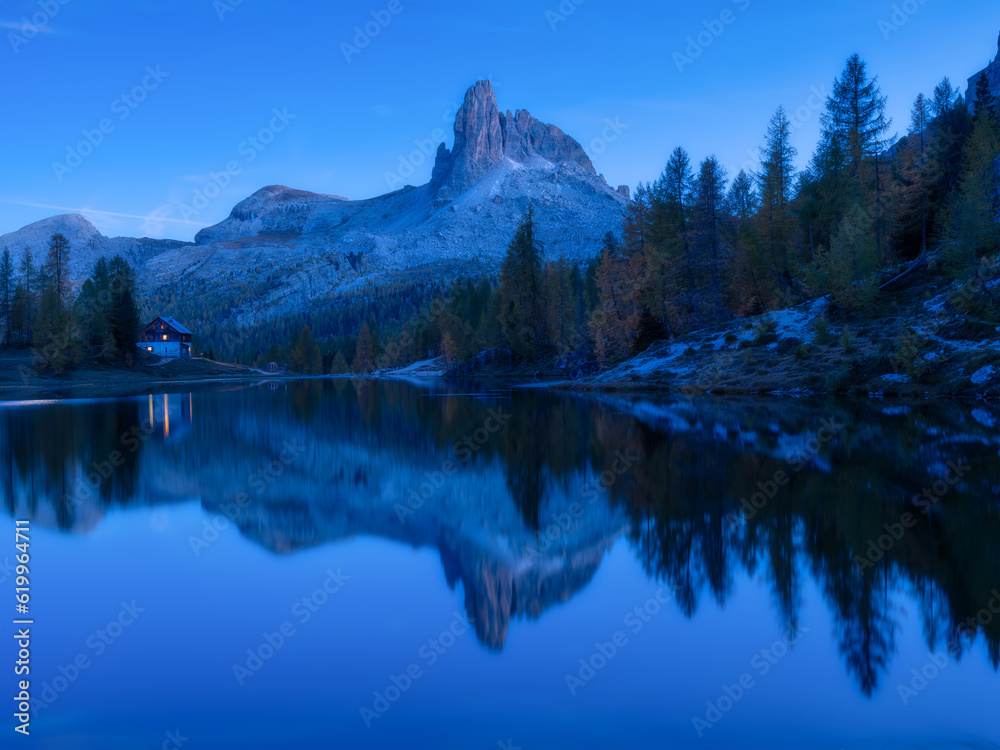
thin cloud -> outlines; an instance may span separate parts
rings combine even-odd
[[[108,217],[124,218],[144,220],[154,219],[158,222],[166,222],[178,224],[197,226],[203,226],[203,223],[180,219],[168,218],[161,216],[157,216],[155,212],[149,215],[137,215],[105,211],[81,207],[70,207],[39,203],[0,199],[0,203],[72,212],[77,213],[98,215]]]
[[[52,27],[46,26],[36,26],[32,24],[27,24],[19,22],[0,21],[0,28],[12,29],[29,33],[41,33],[54,34],[57,32]]]

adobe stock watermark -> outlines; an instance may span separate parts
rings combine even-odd
[[[786,486],[794,475],[801,471],[819,452],[821,447],[833,440],[846,425],[833,417],[821,420],[821,427],[815,436],[808,439],[803,449],[790,451],[786,458],[790,473],[783,470],[776,471],[770,480],[757,482],[757,490],[748,497],[741,497],[739,501],[739,515],[735,512],[728,513],[724,519],[733,526],[752,519],[778,494],[779,488]]]
[[[452,622],[440,634],[421,645],[417,652],[418,661],[412,662],[397,674],[390,674],[387,679],[387,685],[383,690],[373,692],[373,701],[371,707],[366,705],[359,708],[359,713],[367,728],[371,728],[372,722],[382,717],[406,693],[411,689],[416,681],[422,678],[425,669],[431,667],[471,628],[474,618],[454,612]]]
[[[232,670],[237,683],[241,686],[263,668],[264,663],[268,661],[298,632],[293,621],[288,618],[279,624],[274,632],[262,632],[262,641],[255,647],[246,649],[247,658],[243,664],[233,663]],[[326,577],[320,585],[308,595],[301,598],[290,609],[290,614],[301,626],[310,620],[351,577],[338,568],[335,572],[329,568],[325,571]]]
[[[189,544],[193,553],[197,557],[228,528],[231,522],[235,523],[242,510],[250,506],[253,498],[246,492],[239,492],[233,502],[222,504],[222,513],[217,513],[212,519],[205,519],[201,535],[189,535]],[[306,449],[306,445],[298,445],[294,442],[283,441],[281,450],[277,457],[265,462],[247,478],[248,489],[253,490],[255,498],[261,496],[299,457]]]
[[[946,650],[931,653],[927,662],[918,668],[912,669],[908,683],[897,683],[897,692],[904,706],[908,706],[911,700],[918,696],[949,664],[951,659],[959,654],[961,649],[961,639],[965,637],[971,641],[975,638],[979,627],[989,626],[995,615],[1000,615],[1000,590],[995,588],[991,590],[992,598],[974,617],[968,617],[946,646]]]
[[[501,431],[511,418],[512,414],[505,414],[502,410],[490,408],[487,412],[488,416],[483,425],[459,441],[455,441],[452,447],[453,458],[445,459],[437,471],[424,473],[425,480],[417,488],[409,487],[406,504],[397,502],[393,507],[400,522],[405,524],[407,518],[423,507],[426,501],[444,486],[450,477],[455,475],[490,439],[493,435]]]
[[[88,669],[93,665],[95,659],[104,654],[138,618],[145,608],[137,606],[134,599],[130,602],[121,602],[121,608],[115,618],[86,638],[85,645],[89,652],[83,651],[77,654],[69,664],[58,666],[59,675],[41,684],[41,688],[31,700],[31,713],[33,718],[37,718],[41,710],[49,707]]]
[[[910,19],[914,15],[929,1],[927,0],[904,0],[904,2],[891,5],[891,13],[887,19],[882,19],[877,22],[878,29],[882,36],[884,41],[888,41],[891,35],[901,29]]]
[[[245,1],[243,0],[213,0],[212,6],[215,11],[219,21],[224,21],[226,15],[232,12]]]
[[[40,0],[37,5],[38,9],[30,17],[26,16],[22,17],[20,26],[15,30],[8,33],[8,40],[14,53],[19,53],[20,49],[40,33],[52,33],[48,24],[70,0]]]
[[[575,697],[580,689],[588,685],[596,676],[629,642],[628,634],[623,630],[616,630],[607,641],[594,643],[594,650],[588,657],[582,657],[578,660],[579,668],[576,675],[568,673],[563,677],[571,695]],[[633,635],[637,634],[672,600],[667,587],[661,586],[651,597],[628,612],[623,619],[623,623]]]
[[[366,21],[363,25],[358,25],[353,28],[354,34],[350,42],[341,42],[339,48],[347,63],[351,63],[353,58],[361,54],[381,32],[393,22],[394,18],[405,10],[404,0],[389,0],[385,7],[370,12],[371,20]]]
[[[64,160],[52,162],[53,173],[60,184],[66,175],[71,173],[104,142],[105,138],[116,130],[118,124],[110,117],[104,117],[92,128],[85,128],[81,131],[83,138],[75,144],[66,146],[66,156]],[[159,65],[145,67],[145,74],[139,83],[132,87],[130,91],[117,96],[110,104],[111,113],[117,116],[118,123],[126,120],[131,114],[170,74],[162,71]]]
[[[182,735],[180,729],[176,729],[171,731],[169,730],[164,733],[164,739],[161,745],[161,750],[180,750],[191,738]]]
[[[439,144],[443,143],[446,136],[445,128],[435,128],[429,134],[427,138],[418,138],[414,140],[415,149],[408,154],[399,156],[397,168],[395,172],[384,171],[384,176],[389,189],[394,191],[403,187],[407,184],[406,180],[414,174],[416,170],[430,159],[434,159]]]
[[[749,665],[752,671],[743,672],[732,684],[722,684],[718,699],[706,701],[706,710],[703,716],[695,715],[690,719],[699,738],[704,737],[704,733],[719,723],[729,711],[747,695],[757,684],[755,677],[759,678],[764,676],[783,658],[790,652],[792,648],[810,628],[791,626],[782,635],[780,639],[755,654],[750,660]]]
[[[682,52],[674,51],[672,58],[679,73],[683,73],[686,67],[690,66],[697,59],[719,38],[723,35],[727,28],[737,20],[737,15],[731,8],[725,8],[716,18],[703,20],[704,30],[686,38],[687,45]],[[739,11],[745,11],[751,6],[751,0],[730,0],[733,4],[737,6]]]
[[[555,9],[549,9],[545,11],[545,17],[552,31],[556,30],[559,24],[565,22],[568,18],[574,14],[578,7],[584,4],[587,0],[562,0]]]
[[[0,584],[4,583],[15,571],[15,565],[11,562],[9,557],[5,557],[2,564],[0,562]]]
[[[178,209],[181,218],[186,221],[196,217],[221,195],[223,190],[228,187],[233,178],[241,174],[245,165],[252,163],[275,139],[276,135],[284,131],[297,116],[289,113],[287,106],[280,109],[272,107],[272,116],[268,124],[242,141],[237,148],[237,153],[242,157],[242,162],[235,159],[228,161],[222,170],[209,172],[206,184],[193,190],[189,201],[172,204],[165,204],[154,211],[159,219],[165,218],[172,214],[174,208]]]
[[[589,144],[589,149],[591,154],[599,155],[605,152],[609,144],[614,143],[624,131],[628,129],[629,125],[621,122],[619,117],[615,117],[614,120],[605,117],[605,123],[606,127],[602,130],[601,135],[591,140]]]
[[[903,538],[907,531],[916,525],[917,519],[911,512],[903,512],[897,522],[884,524],[883,529],[887,532],[876,539],[869,539],[865,555],[855,554],[851,560],[862,573],[868,568],[872,568]],[[971,470],[971,466],[959,462],[949,461],[947,465],[949,470],[943,478],[937,480],[929,487],[925,487],[921,493],[913,496],[913,503],[928,517],[934,504],[935,505]]]

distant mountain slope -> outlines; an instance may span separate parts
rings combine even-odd
[[[0,236],[0,250],[9,249],[14,258],[15,264],[19,264],[24,249],[29,246],[36,264],[43,264],[46,257],[51,236],[60,232],[66,237],[70,244],[69,267],[71,278],[76,281],[86,278],[95,261],[100,257],[110,257],[119,253],[136,267],[142,268],[149,259],[160,253],[191,244],[173,240],[158,240],[147,238],[105,237],[85,218],[78,214],[64,214],[47,218],[28,225],[16,231]]]

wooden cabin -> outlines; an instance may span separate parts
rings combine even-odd
[[[187,328],[172,317],[158,317],[144,327],[142,338],[138,346],[153,354],[164,357],[176,357],[187,358],[191,357],[191,345],[193,333]]]

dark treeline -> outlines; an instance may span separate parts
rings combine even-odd
[[[806,168],[797,173],[791,138],[793,124],[780,106],[767,126],[757,168],[730,176],[713,155],[696,164],[682,147],[675,148],[659,178],[636,188],[618,233],[608,233],[590,264],[544,259],[531,211],[514,233],[498,278],[462,279],[444,292],[412,304],[404,321],[398,306],[390,316],[369,305],[370,316],[343,330],[351,316],[340,316],[334,332],[326,321],[281,340],[286,350],[296,349],[305,333],[323,336],[321,372],[366,372],[439,353],[455,364],[491,346],[507,350],[514,363],[570,354],[609,365],[641,351],[657,340],[828,295],[847,318],[873,318],[888,304],[887,282],[911,268],[929,266],[951,278],[966,281],[969,293],[961,295],[962,310],[989,321],[999,313],[980,277],[983,258],[998,250],[996,157],[1000,156],[1000,111],[984,76],[978,81],[975,112],[946,78],[914,102],[906,136],[891,137],[885,96],[864,62],[855,54],[835,80],[821,116],[821,138]],[[298,349],[293,367],[315,372]],[[259,346],[242,358],[264,355]],[[419,346],[413,346],[414,330],[419,328]]]
[[[0,256],[0,344],[11,346],[32,348],[35,365],[59,373],[75,362],[87,357],[95,357],[110,361],[121,360],[131,361],[139,338],[140,323],[134,270],[124,258],[116,256],[110,259],[100,258],[93,267],[89,277],[75,295],[70,283],[69,259],[70,245],[64,234],[53,234],[43,263],[37,264],[30,248],[26,246],[16,264],[9,250],[5,248]]]

